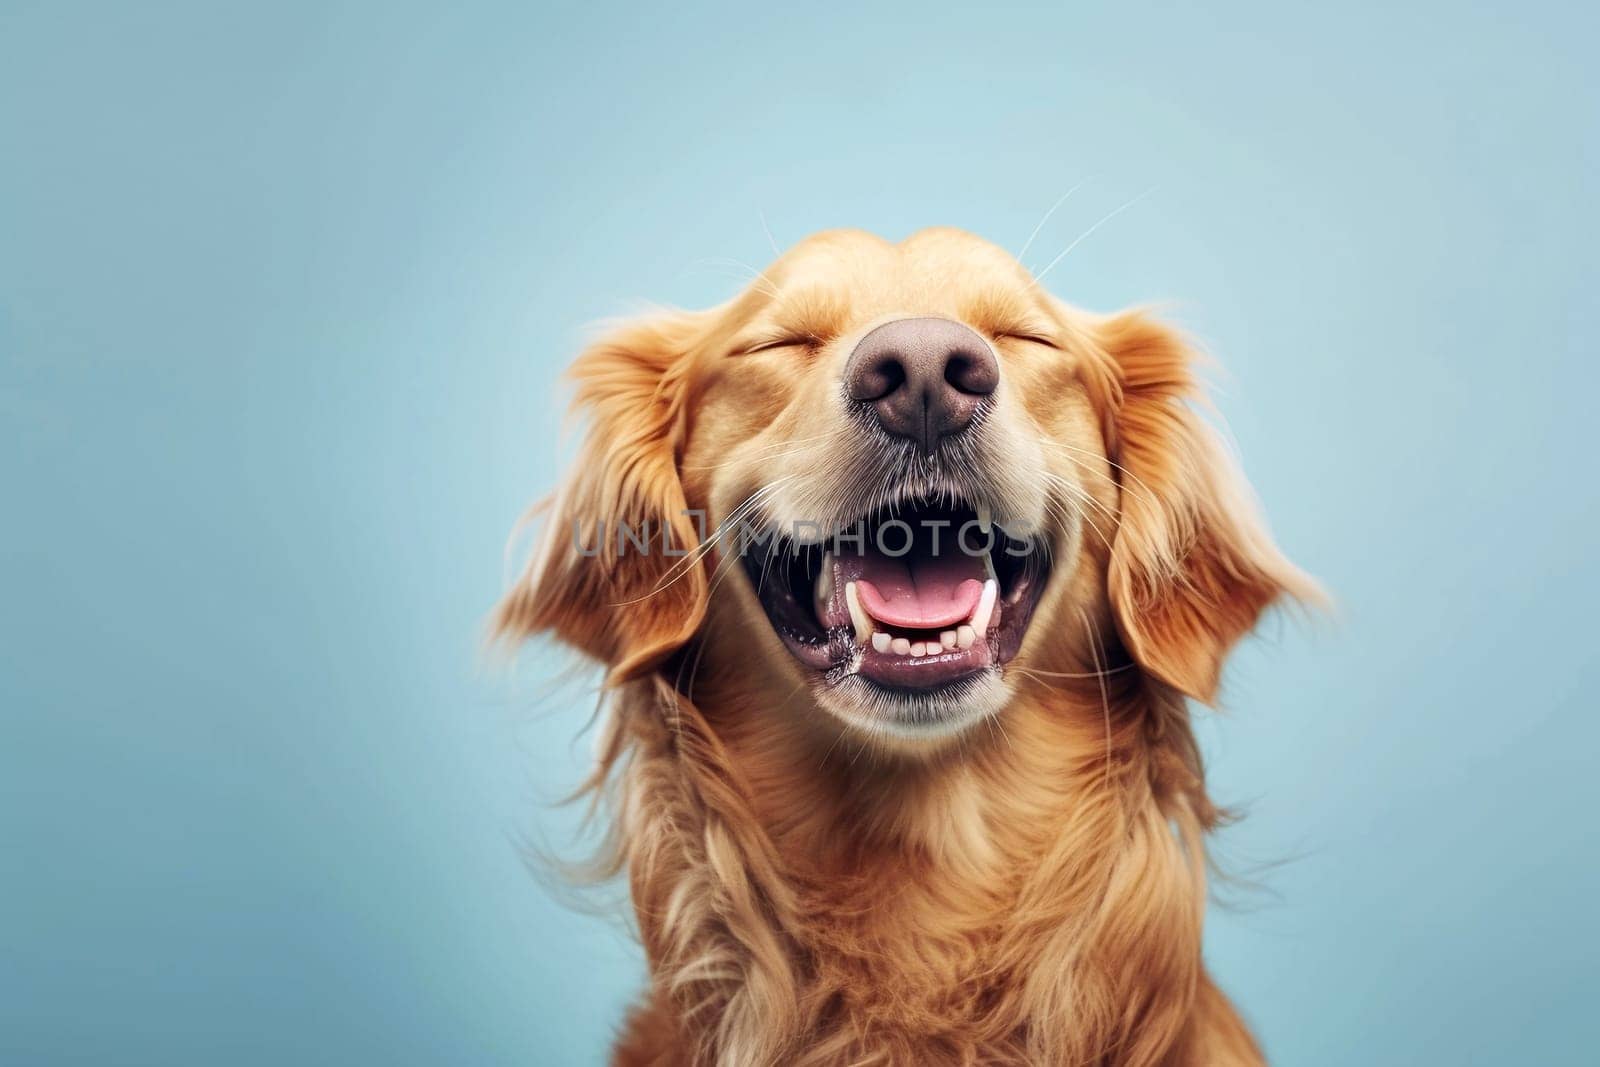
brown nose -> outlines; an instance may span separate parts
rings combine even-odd
[[[960,432],[971,423],[984,399],[994,392],[999,382],[999,366],[988,343],[974,330],[953,320],[926,317],[897,320],[875,328],[859,341],[844,369],[844,383],[850,399],[870,410],[882,428],[890,434],[912,440],[931,456],[943,438]]]

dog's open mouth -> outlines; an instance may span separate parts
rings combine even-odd
[[[774,629],[800,663],[837,679],[854,674],[876,685],[898,690],[932,692],[1008,662],[1017,653],[1048,575],[1046,553],[1038,541],[1013,537],[970,504],[921,501],[886,507],[844,527],[819,533],[813,529],[774,531],[764,544],[740,551],[747,571]]]

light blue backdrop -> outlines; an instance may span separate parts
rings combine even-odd
[[[480,622],[502,584],[505,535],[558,471],[556,377],[590,322],[646,299],[701,306],[726,298],[776,241],[843,224],[893,235],[954,223],[1015,249],[1061,192],[1088,179],[1034,242],[1036,266],[1140,193],[1051,273],[1052,289],[1094,309],[1164,299],[1229,369],[1220,403],[1282,541],[1342,602],[1337,623],[1272,627],[1234,663],[1227,716],[1204,719],[1217,796],[1250,809],[1219,852],[1270,887],[1212,911],[1207,953],[1280,1064],[1592,1064],[1597,1025],[1595,532],[1596,16],[1576,5],[1259,5],[1203,15],[1201,5],[1007,8],[734,6],[723,9],[500,6],[68,5],[0,4],[0,402],[4,572],[0,640],[0,1062],[23,1064],[594,1064],[642,970],[624,932],[553,901],[518,859],[524,838],[564,840],[572,819],[542,806],[576,781],[588,755],[582,687],[547,688],[558,657],[535,653],[513,677],[480,663]]]

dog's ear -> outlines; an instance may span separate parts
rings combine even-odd
[[[707,578],[691,551],[700,542],[699,527],[687,508],[676,455],[685,429],[689,352],[702,327],[702,315],[685,312],[664,312],[614,328],[579,356],[569,375],[578,385],[573,409],[588,422],[581,449],[562,487],[542,505],[546,525],[525,573],[499,605],[492,620],[493,636],[517,640],[547,630],[607,666],[612,685],[647,674],[696,633],[707,606]]]
[[[1124,643],[1143,670],[1185,694],[1208,703],[1215,699],[1224,659],[1233,644],[1252,629],[1263,611],[1281,596],[1315,602],[1321,595],[1315,584],[1284,558],[1267,534],[1250,491],[1213,430],[1196,413],[1191,404],[1203,399],[1195,374],[1196,356],[1175,332],[1137,311],[1102,319],[1095,333],[1108,360],[1109,402],[1104,410],[1106,442],[1121,485],[1121,515],[1109,562],[1108,593]]]

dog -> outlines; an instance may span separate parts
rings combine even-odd
[[[605,666],[606,710],[596,769],[585,787],[607,802],[610,832],[602,869],[626,875],[651,978],[612,1052],[617,1065],[1261,1064],[1253,1036],[1201,963],[1207,834],[1225,815],[1208,797],[1187,701],[1214,702],[1225,655],[1271,604],[1316,601],[1318,588],[1272,544],[1236,468],[1196,410],[1197,356],[1181,336],[1143,310],[1101,316],[1059,302],[1004,250],[957,229],[929,229],[895,244],[854,230],[822,233],[791,248],[732,301],[707,311],[663,311],[612,327],[575,362],[576,405],[588,422],[580,456],[544,511],[545,533],[491,622],[501,639],[550,634]]]

